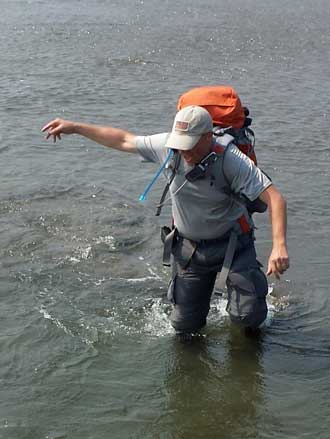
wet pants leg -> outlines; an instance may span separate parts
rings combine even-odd
[[[173,261],[173,272],[168,291],[168,297],[174,306],[170,317],[172,325],[178,332],[195,332],[205,326],[207,317],[210,307],[210,301],[217,274],[221,269],[224,256],[224,249],[219,248],[219,255],[217,259],[217,249],[208,246],[204,249],[198,248],[187,268],[183,269],[177,261]],[[237,249],[227,280],[228,299],[227,310],[232,322],[246,328],[256,329],[266,318],[267,314],[266,296],[268,291],[267,279],[261,269],[261,265],[257,260],[252,238],[242,246]]]
[[[168,297],[172,303],[173,307],[170,318],[172,325],[177,332],[196,332],[206,324],[206,320],[210,307],[210,301],[213,290],[217,272],[198,273],[190,269],[182,270],[176,264],[173,268],[173,275],[169,286]]]
[[[231,321],[245,328],[256,329],[264,322],[267,316],[267,311],[266,296],[268,292],[268,286],[266,277],[261,269],[261,265],[257,260],[254,245],[251,245],[239,252],[235,258],[228,276],[227,283],[228,298],[227,311],[230,315]]]

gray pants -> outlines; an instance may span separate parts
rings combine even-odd
[[[173,327],[179,332],[196,332],[206,324],[206,320],[210,307],[210,301],[217,274],[221,269],[225,254],[228,240],[206,240],[198,243],[190,261],[185,261],[181,250],[182,238],[178,238],[173,248],[173,272],[168,291],[168,297],[174,306],[170,317]],[[240,235],[237,247],[227,281],[228,299],[227,310],[232,321],[246,328],[256,329],[265,319],[267,315],[266,297],[268,290],[267,280],[260,268],[261,264],[257,261],[253,238],[249,235]]]

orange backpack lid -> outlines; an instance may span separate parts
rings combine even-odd
[[[218,85],[220,86],[205,86],[192,89],[180,96],[178,103],[178,110],[190,105],[197,105],[206,109],[210,114],[214,123],[222,127],[232,127],[238,129],[243,127],[245,119],[244,109],[236,92],[232,87]]]

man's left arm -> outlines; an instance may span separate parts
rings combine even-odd
[[[277,279],[289,268],[289,258],[287,249],[286,236],[287,225],[286,202],[280,192],[272,184],[258,196],[268,206],[272,228],[272,235],[273,247],[268,262],[267,276],[268,275],[274,274]]]

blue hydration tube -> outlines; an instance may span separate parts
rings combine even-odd
[[[173,151],[170,149],[168,154],[164,162],[159,169],[155,175],[152,180],[146,188],[144,192],[140,195],[139,200],[140,201],[145,201],[148,193],[166,166],[170,159],[173,155]]]

